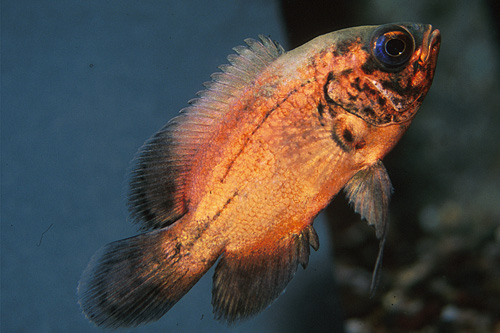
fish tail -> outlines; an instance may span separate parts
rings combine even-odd
[[[77,292],[80,305],[87,318],[98,326],[113,328],[134,326],[159,319],[181,298],[187,293],[190,289],[206,272],[214,263],[218,255],[210,254],[205,254],[208,258],[193,254],[189,251],[193,246],[193,242],[182,243],[178,238],[179,230],[173,230],[180,226],[177,223],[169,227],[142,234],[108,244],[99,250],[92,258],[82,276]]]

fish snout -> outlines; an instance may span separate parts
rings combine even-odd
[[[422,63],[426,63],[430,57],[436,57],[439,51],[441,40],[441,34],[439,29],[435,29],[433,30],[431,25],[429,25],[427,30],[424,34],[423,40],[422,51],[420,58]]]

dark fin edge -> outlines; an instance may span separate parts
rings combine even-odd
[[[214,73],[211,82],[205,84],[207,89],[196,94],[197,98],[190,101],[190,106],[184,109],[141,147],[134,160],[135,170],[131,173],[131,177],[128,204],[132,219],[143,230],[162,228],[171,224],[187,212],[188,200],[187,195],[188,177],[193,166],[196,162],[196,154],[207,143],[229,107],[238,97],[274,59],[278,58],[284,51],[281,45],[267,37],[260,35],[260,41],[249,39],[245,40],[247,46],[240,46],[233,49],[238,53],[227,56],[230,64],[220,66],[222,72]]]
[[[362,218],[366,220],[368,224],[375,226],[376,236],[380,241],[379,246],[379,250],[372,277],[370,292],[370,297],[373,297],[380,279],[380,275],[382,264],[383,251],[385,244],[389,220],[388,216],[389,204],[393,189],[391,182],[386,170],[381,161],[379,161],[373,165],[356,173],[346,185],[344,191],[349,202],[356,213],[360,214]]]
[[[232,253],[225,253],[221,258],[215,270],[213,279],[212,302],[216,319],[232,324],[248,318],[261,312],[283,293],[286,287],[293,277],[299,263],[306,269],[309,258],[309,245],[315,249],[319,247],[318,237],[313,227],[309,225],[298,235],[294,235],[274,243],[272,248],[264,248],[260,247],[248,254]]]
[[[168,233],[169,229],[161,229],[144,234],[111,243],[100,249],[92,258],[82,276],[77,293],[79,303],[86,317],[96,325],[109,328],[128,327],[133,327],[143,323],[158,320],[181,298],[187,293],[190,289],[212,265],[216,261],[194,263],[184,249]],[[193,274],[193,267],[197,273]]]

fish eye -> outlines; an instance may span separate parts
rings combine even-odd
[[[412,35],[404,28],[397,26],[383,26],[375,31],[372,38],[372,52],[377,61],[385,68],[389,70],[396,70],[401,69],[402,66],[406,64],[413,54],[415,43]]]

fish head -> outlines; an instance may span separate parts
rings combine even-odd
[[[407,129],[430,88],[434,74],[441,40],[439,31],[428,24],[400,23],[377,26],[360,27],[355,30],[347,29],[345,35],[345,42],[342,46],[345,60],[340,68],[331,72],[324,86],[325,100],[338,111],[334,124],[334,134],[353,151],[359,152],[358,159],[365,164],[372,164],[390,151]]]

